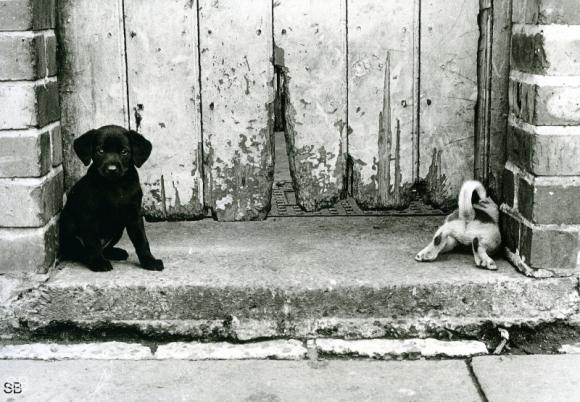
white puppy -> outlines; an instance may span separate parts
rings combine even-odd
[[[470,180],[463,183],[458,200],[459,209],[447,216],[444,223],[437,231],[431,243],[416,255],[415,259],[422,262],[435,260],[440,253],[448,252],[456,247],[457,243],[472,246],[476,266],[496,271],[497,266],[488,254],[493,254],[499,247],[501,243],[501,236],[498,224],[499,214],[498,207],[492,199],[487,197],[486,190],[479,181]]]

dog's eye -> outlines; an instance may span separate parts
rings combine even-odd
[[[121,151],[121,155],[125,156],[128,155],[128,150],[124,149]]]
[[[104,154],[104,150],[102,149],[98,149],[97,152],[98,155],[102,155]]]

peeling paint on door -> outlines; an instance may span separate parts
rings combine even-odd
[[[400,0],[381,2],[370,0],[361,0],[348,3],[349,95],[349,123],[351,130],[348,143],[349,153],[353,171],[352,194],[361,207],[368,209],[387,208],[403,208],[409,204],[413,180],[413,115],[416,110],[413,100],[414,54],[413,35],[418,29],[414,21],[414,1]]]
[[[420,175],[426,178],[435,162],[438,172],[436,176],[428,178],[438,185],[436,194],[431,194],[429,198],[435,205],[450,208],[455,206],[458,193],[463,181],[472,178],[474,173],[474,132],[475,107],[478,93],[477,82],[477,57],[479,32],[478,23],[479,1],[448,2],[436,0],[423,0],[421,4],[421,50],[420,149]],[[430,159],[428,155],[438,155]]]
[[[59,42],[59,84],[61,111],[61,122],[63,141],[63,158],[65,177],[65,187],[67,191],[87,170],[72,149],[72,145],[75,138],[94,128],[109,124],[116,124],[127,128],[128,122],[125,70],[125,56],[123,38],[122,5],[120,0],[105,0],[97,2],[90,0],[60,0],[58,4],[58,22],[57,31]]]
[[[160,2],[144,0],[125,0],[126,31],[129,101],[135,117],[130,123],[132,128],[137,130],[152,142],[153,150],[150,159],[139,169],[144,195],[143,204],[146,216],[154,220],[178,220],[195,218],[203,215],[203,190],[201,161],[198,157],[198,148],[201,141],[201,131],[197,15],[197,2],[188,0],[171,0]]]
[[[274,94],[273,81],[272,4],[270,0],[258,0],[250,2],[240,2],[233,0],[199,0],[202,107],[204,137],[205,193],[206,205],[211,208],[215,217],[223,221],[264,219],[269,211],[273,176],[273,106]]]
[[[278,58],[284,62],[279,67],[284,73],[286,112],[286,136],[290,167],[299,206],[308,211],[314,211],[336,202],[344,188],[346,145],[347,98],[346,81],[346,0],[317,1],[313,0],[279,0],[274,3],[274,40],[283,56]]]

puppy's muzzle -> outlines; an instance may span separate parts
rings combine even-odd
[[[122,170],[120,166],[116,164],[108,164],[104,166],[102,170],[102,174],[109,177],[117,177],[122,175]]]

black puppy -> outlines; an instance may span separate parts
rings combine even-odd
[[[152,255],[149,246],[141,213],[142,192],[136,167],[140,167],[148,158],[152,149],[151,143],[135,131],[128,131],[119,126],[109,125],[95,130],[91,130],[75,140],[73,146],[77,155],[86,166],[93,162],[89,168],[87,174],[74,185],[68,194],[67,201],[61,215],[60,228],[60,258],[84,262],[92,271],[108,271],[113,268],[109,260],[126,260],[129,254],[123,249],[114,247],[121,237],[125,228],[133,244],[142,267],[149,270],[164,270],[163,262]]]

